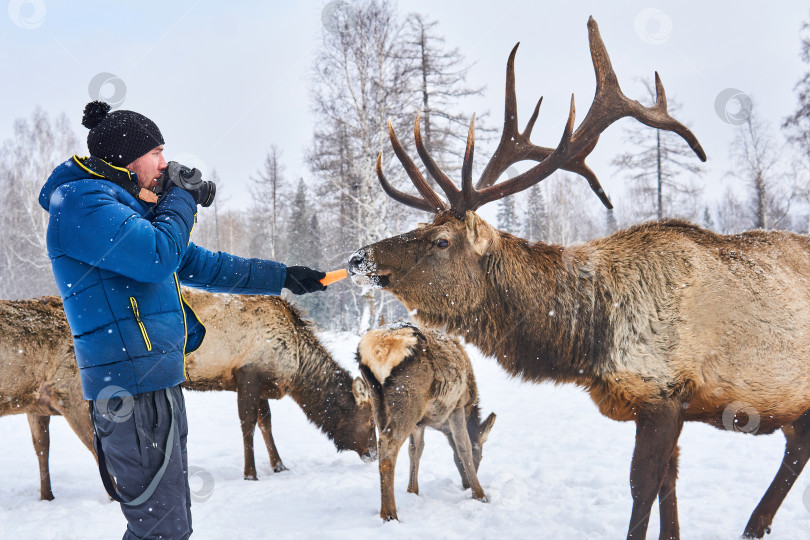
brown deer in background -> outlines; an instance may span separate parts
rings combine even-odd
[[[370,331],[364,335],[358,346],[358,362],[373,403],[375,420],[379,428],[379,462],[381,497],[380,516],[385,520],[398,519],[394,493],[394,477],[397,455],[406,438],[410,437],[409,455],[410,465],[408,492],[418,494],[418,468],[423,449],[425,425],[440,430],[448,439],[465,489],[472,487],[473,498],[486,502],[486,497],[476,475],[482,456],[482,448],[494,423],[494,412],[481,423],[476,382],[470,360],[459,342],[434,330],[423,331],[409,324],[400,324]]]
[[[539,109],[536,108],[523,134],[518,131],[514,78],[514,49],[507,64],[505,120],[502,140],[474,188],[472,180],[473,128],[471,123],[460,191],[436,165],[422,143],[418,115],[415,127],[416,146],[427,170],[446,194],[449,205],[432,190],[402,148],[389,122],[391,145],[422,197],[395,190],[385,179],[378,158],[377,173],[384,190],[399,202],[437,214],[431,224],[359,249],[349,260],[355,281],[391,291],[422,322],[458,334],[495,358],[505,370],[526,380],[574,383],[588,390],[601,413],[615,420],[633,421],[638,425],[630,478],[633,505],[627,538],[645,538],[651,506],[658,497],[662,538],[679,538],[676,493],[679,436],[684,421],[700,421],[722,428],[767,434],[781,428],[788,440],[781,467],[743,531],[746,537],[762,537],[769,529],[775,513],[810,456],[810,238],[785,232],[754,231],[725,237],[681,221],[668,220],[640,225],[572,248],[527,241],[493,229],[474,212],[480,205],[519,192],[562,168],[584,176],[605,205],[611,206],[592,171],[584,163],[602,131],[619,118],[630,116],[654,128],[674,131],[684,138],[702,160],[706,157],[692,132],[668,115],[663,87],[656,73],[657,103],[649,109],[623,96],[595,21],[588,20],[590,47],[597,80],[595,99],[582,124],[574,132],[574,102],[560,143],[554,150],[533,145],[529,137]],[[501,183],[495,183],[508,166],[522,160],[539,161],[532,169]],[[744,429],[736,428],[737,412],[749,417]]]
[[[245,460],[244,479],[257,480],[253,442],[257,421],[264,438],[273,470],[278,472],[286,469],[277,451],[271,430],[271,417],[268,399],[279,399],[289,394],[301,407],[307,418],[331,439],[339,451],[354,450],[365,461],[375,460],[377,443],[371,405],[361,379],[355,379],[333,359],[295,308],[280,297],[216,295],[184,288],[183,294],[208,329],[203,346],[187,358],[187,381],[182,385],[193,390],[228,390],[237,392],[238,412],[242,430]]]
[[[95,457],[93,446],[93,430],[87,403],[83,401],[78,369],[74,357],[72,340],[60,298],[51,296],[27,300],[0,300],[0,416],[27,413],[34,446],[38,458],[40,477],[40,496],[42,500],[53,500],[49,471],[49,424],[51,415],[63,415],[68,424]]]
[[[279,399],[288,393],[301,405],[308,419],[324,431],[340,450],[355,450],[366,462],[376,457],[376,437],[371,406],[361,378],[354,379],[331,358],[293,306],[278,297],[217,295],[185,289],[183,293],[207,325],[207,335],[201,349],[188,357],[186,387],[196,390],[235,390],[243,435],[246,479],[256,479],[253,439],[257,420],[264,437],[273,469],[278,472],[286,469],[279,456],[272,436],[268,398]],[[39,462],[42,499],[53,500],[48,467],[49,440],[48,427],[50,415],[62,415],[86,446],[93,452],[93,430],[87,402],[83,400],[79,373],[73,353],[72,338],[59,297],[44,297],[31,300],[0,301],[0,415],[27,413]]]

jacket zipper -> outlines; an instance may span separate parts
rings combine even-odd
[[[175,272],[174,276],[177,292],[180,303],[181,311],[183,315],[184,329],[183,360],[184,360],[184,374],[187,381],[188,379],[186,359],[187,355],[186,350],[188,334],[186,314],[185,313],[184,305],[188,307],[191,313],[204,330],[205,326],[194,311],[190,304],[185,299],[182,294],[177,274]]]
[[[140,317],[136,299],[134,297],[130,297],[130,301],[135,317],[136,321],[139,326],[143,338],[146,345],[147,351],[151,351],[152,349],[151,341],[150,340],[144,324]]]
[[[188,379],[186,357],[186,349],[188,337],[188,324],[186,318],[185,311],[183,307],[184,300],[182,296],[178,277],[176,271],[173,275],[180,304],[180,310],[182,314],[183,318],[184,329],[183,358],[184,376],[187,381]]]
[[[188,380],[189,379],[187,371],[186,350],[188,335],[188,324],[186,319],[185,310],[183,306],[185,302],[181,292],[179,281],[176,271],[173,276],[175,281],[178,298],[180,302],[180,310],[183,316],[184,331],[183,356],[184,379]],[[191,242],[191,234],[197,222],[197,214],[195,211],[194,219],[189,235],[189,245]]]

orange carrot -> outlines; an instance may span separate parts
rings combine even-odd
[[[326,286],[346,278],[348,275],[346,269],[341,269],[339,270],[331,271],[326,273],[326,276],[319,281],[325,286]]]

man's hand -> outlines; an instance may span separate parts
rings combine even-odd
[[[197,168],[191,169],[171,160],[158,181],[164,192],[172,184],[189,192],[192,196],[197,204],[206,207],[211,205],[215,196],[216,188],[214,182],[202,180],[200,171]]]
[[[314,270],[305,266],[288,266],[286,270],[286,279],[283,287],[288,289],[294,294],[298,295],[325,290],[328,288],[319,281],[326,276],[325,272]]]

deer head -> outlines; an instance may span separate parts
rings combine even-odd
[[[373,417],[372,405],[365,385],[360,377],[356,377],[352,383],[353,403],[344,404],[347,410],[338,421],[338,427],[333,434],[336,447],[341,451],[346,450],[356,451],[364,462],[370,462],[377,459],[377,445],[376,430]]]
[[[626,97],[621,90],[596,22],[591,17],[588,22],[590,49],[596,77],[596,90],[593,102],[582,123],[574,131],[575,109],[573,95],[568,118],[559,143],[555,149],[534,145],[529,139],[543,99],[541,97],[522,133],[518,129],[514,66],[518,44],[511,51],[506,68],[506,93],[503,132],[498,146],[477,182],[473,186],[472,169],[474,149],[474,115],[470,124],[459,189],[437,165],[423,143],[420,131],[420,118],[417,114],[414,129],[415,145],[425,168],[445,194],[446,201],[432,189],[399,142],[390,121],[387,125],[392,146],[420,196],[405,193],[390,185],[383,174],[381,154],[377,161],[377,176],[385,192],[400,203],[436,214],[433,223],[362,248],[350,256],[349,265],[355,283],[388,289],[410,309],[418,308],[420,317],[425,319],[426,311],[445,312],[449,307],[455,314],[462,302],[469,317],[485,301],[484,292],[475,285],[489,273],[488,256],[500,249],[502,243],[516,240],[512,236],[494,229],[476,214],[475,210],[485,204],[525,190],[561,169],[583,176],[607,209],[613,207],[594,173],[584,162],[595,147],[600,134],[616,120],[629,116],[651,127],[675,132],[685,140],[701,160],[706,161],[705,153],[692,132],[668,114],[666,97],[660,78],[656,72],[656,103],[648,108]],[[498,179],[510,165],[526,160],[538,163],[522,174],[498,183]]]
[[[496,417],[496,413],[490,413],[486,419],[482,421],[480,419],[480,413],[476,404],[475,411],[470,416],[468,420],[468,435],[469,433],[473,454],[473,464],[477,472],[482,458],[482,449],[484,444],[488,439],[489,434],[494,424]],[[464,485],[465,489],[469,486]]]

